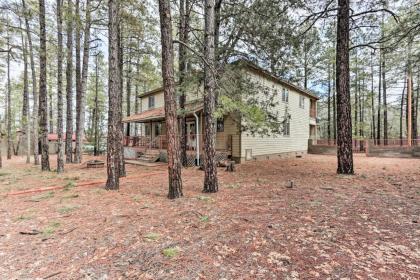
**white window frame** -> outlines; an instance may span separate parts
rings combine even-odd
[[[305,108],[305,97],[301,95],[300,94],[299,103],[299,107],[303,109]]]
[[[289,101],[289,93],[288,89],[284,88],[282,90],[282,101],[286,103],[290,102]]]

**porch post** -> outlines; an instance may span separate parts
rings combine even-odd
[[[154,122],[150,121],[150,138],[149,149],[153,148],[152,147],[153,133],[153,127],[152,123]]]
[[[200,143],[199,126],[199,118],[195,112],[193,114],[196,120],[196,152],[196,156],[197,166],[200,166],[200,153],[199,148],[200,150],[199,141]]]

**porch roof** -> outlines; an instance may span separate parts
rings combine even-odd
[[[151,121],[156,120],[161,120],[165,119],[165,112],[164,107],[158,107],[160,108],[151,109],[143,112],[128,116],[123,118],[122,122],[125,123],[131,123],[135,122],[142,123]],[[191,114],[195,112],[197,112],[203,109],[203,102],[200,100],[197,100],[186,103],[185,108],[185,114]],[[179,109],[178,111],[178,115],[181,115],[182,113]]]

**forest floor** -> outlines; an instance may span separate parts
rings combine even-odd
[[[120,191],[104,191],[106,169],[88,169],[83,165],[67,165],[64,175],[39,171],[39,167],[25,164],[24,158],[3,161],[4,167],[0,171],[0,279],[260,279],[420,279],[420,160],[371,158],[355,155],[356,176],[336,176],[336,158],[332,156],[317,156],[309,155],[302,158],[249,162],[239,165],[236,172],[232,173],[219,169],[220,191],[214,195],[201,193],[203,172],[193,168],[184,169],[184,199],[167,200],[167,168],[163,166],[153,168],[127,165],[128,176],[122,180]],[[41,192],[21,193],[26,190],[50,188]],[[294,181],[294,188],[285,188],[289,179]],[[56,163],[53,156],[50,163]]]

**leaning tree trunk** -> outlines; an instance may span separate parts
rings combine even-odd
[[[66,64],[66,134],[65,145],[66,163],[73,163],[73,148],[72,144],[73,128],[73,5],[72,0],[68,0],[67,15],[67,38],[66,47],[67,51]]]
[[[25,17],[25,29],[28,41],[30,58],[31,70],[32,81],[33,105],[32,117],[33,133],[33,142],[34,164],[37,165],[39,164],[39,151],[38,147],[39,139],[39,135],[38,128],[39,130],[38,115],[39,108],[38,101],[37,80],[35,67],[34,50],[32,42],[32,32],[30,28],[29,19],[29,13],[26,8],[25,0],[22,0],[22,4]]]
[[[118,34],[120,18],[119,5],[120,5],[119,0],[108,0],[108,13],[109,19],[108,28],[109,32],[108,39],[109,48],[108,53],[109,70],[108,89],[108,103],[109,107],[108,112],[108,127],[107,150],[107,180],[105,188],[108,190],[119,190],[119,184],[120,172],[119,137],[121,128],[119,122],[119,98],[121,87],[120,79],[119,56],[119,47]]]
[[[353,165],[352,142],[352,133],[351,112],[350,95],[349,82],[350,78],[349,61],[349,0],[339,0],[338,14],[337,19],[337,51],[336,58],[337,64],[336,68],[337,92],[337,154],[338,164],[337,173],[342,174],[354,174]]]
[[[177,136],[178,132],[177,123],[177,111],[174,75],[174,55],[172,33],[172,28],[170,6],[170,0],[159,0],[159,7],[161,31],[162,57],[162,75],[164,87],[164,95],[166,127],[166,134],[168,146],[167,152],[168,156],[168,173],[169,185],[168,198],[173,199],[183,196],[182,189],[182,180],[181,175],[182,163],[180,159],[180,144]]]
[[[86,101],[86,97],[88,70],[89,61],[90,39],[91,13],[90,0],[86,0],[86,6],[85,27],[84,32],[83,55],[81,85],[79,100],[79,107],[77,108],[76,131],[76,144],[75,163],[82,163],[82,152],[84,134],[85,114]]]
[[[63,36],[62,31],[62,6],[63,0],[57,0],[57,34],[58,38],[57,61],[57,131],[58,141],[57,164],[57,173],[61,173],[64,172],[64,162],[63,139],[63,78],[63,74],[62,76],[63,68]]]
[[[40,75],[39,86],[40,90],[39,99],[39,116],[41,146],[41,167],[42,171],[50,171],[49,159],[48,130],[48,112],[47,108],[48,104],[47,99],[47,60],[46,37],[45,14],[45,0],[39,0],[40,43]]]
[[[216,129],[214,115],[216,98],[215,97],[215,67],[214,69],[215,61],[214,35],[215,29],[215,0],[205,0],[205,29],[204,52],[204,56],[207,62],[204,69],[204,116],[205,120],[204,143],[205,158],[204,165],[204,185],[203,192],[218,192],[217,164],[216,161]]]

